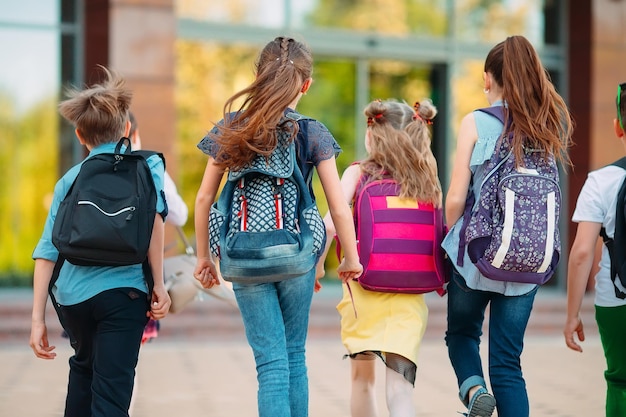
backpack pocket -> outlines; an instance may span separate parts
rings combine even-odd
[[[297,255],[301,249],[301,242],[296,235],[284,229],[265,232],[247,232],[243,231],[236,233],[231,237],[226,240],[227,245],[225,249],[227,254],[230,258],[239,259],[261,260],[268,259],[286,257]]]
[[[543,176],[523,173],[506,176],[499,182],[495,210],[488,216],[480,217],[486,224],[476,223],[471,225],[477,233],[468,243],[468,253],[482,274],[491,279],[524,283],[543,284],[552,276],[559,261],[560,241],[558,226],[561,197],[558,182]]]
[[[315,203],[307,208],[303,210],[303,217],[307,224],[312,234],[313,238],[313,249],[315,253],[319,253],[323,246],[325,242],[325,236],[326,232],[324,223],[320,213],[316,204]]]
[[[134,196],[118,199],[114,199],[98,196],[92,193],[79,193],[72,212],[73,219],[71,232],[69,238],[69,245],[76,247],[83,247],[107,250],[114,246],[119,252],[138,252],[139,240],[139,228],[140,216],[137,211],[139,203],[138,198]]]
[[[220,254],[220,238],[225,220],[226,222],[227,215],[221,212],[217,207],[217,203],[214,203],[211,208],[209,216],[209,247],[211,254],[219,258]]]

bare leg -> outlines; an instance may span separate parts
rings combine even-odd
[[[351,359],[352,379],[351,406],[351,417],[377,417],[377,407],[375,391],[375,363],[376,356],[372,354],[364,355]]]
[[[386,399],[390,417],[415,417],[416,413],[416,410],[413,399],[413,385],[405,379],[404,376],[392,369],[386,367]]]

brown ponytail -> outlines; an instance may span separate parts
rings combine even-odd
[[[484,70],[492,75],[493,79],[502,89],[502,97],[507,106],[511,121],[505,128],[513,133],[513,148],[517,161],[522,160],[523,147],[540,149],[556,157],[562,162],[570,163],[566,152],[570,145],[573,131],[573,120],[563,99],[556,91],[534,48],[524,36],[511,36],[491,49],[486,59]]]

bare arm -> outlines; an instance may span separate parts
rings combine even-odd
[[[339,177],[334,157],[318,163],[317,171],[321,181],[328,204],[330,214],[334,228],[344,251],[344,258],[337,270],[340,277],[344,281],[360,277],[362,271],[362,267],[359,261],[356,245],[356,237],[351,209],[345,196]],[[328,239],[333,238],[329,236]]]
[[[152,318],[156,320],[164,318],[168,313],[171,303],[170,298],[164,286],[163,267],[164,237],[164,223],[163,219],[160,215],[156,215],[154,221],[153,228],[148,255],[154,283],[151,304],[151,309],[148,315]]]
[[[45,319],[45,313],[48,296],[48,289],[55,263],[49,260],[40,258],[35,260],[35,264],[33,282],[33,304],[31,324],[30,346],[37,357],[43,359],[54,359],[56,355],[53,351],[56,346],[50,346],[48,341],[47,330]]]
[[[596,244],[602,224],[593,222],[580,222],[577,229],[576,236],[569,255],[567,285],[567,317],[564,329],[564,334],[566,345],[571,349],[577,351],[582,352],[582,348],[574,339],[575,333],[580,341],[585,341],[583,324],[580,315],[580,311],[588,280],[593,264]]]
[[[216,166],[213,158],[209,157],[205,170],[202,181],[196,196],[195,205],[195,226],[197,262],[194,275],[205,288],[210,288],[214,285],[219,283],[216,269],[209,250],[209,233],[208,226],[210,209],[215,200],[224,171],[224,170]]]
[[[354,197],[360,176],[361,173],[359,165],[351,165],[345,170],[340,182],[344,200],[350,205]],[[327,238],[325,247],[319,260],[316,275],[318,279],[324,277],[324,263],[336,232],[335,226],[330,211],[324,216],[324,221],[326,228]]]
[[[470,180],[471,179],[470,162],[471,155],[478,137],[473,114],[470,113],[463,118],[458,135],[456,153],[453,166],[449,188],[446,196],[445,211],[446,221],[448,228],[452,227],[462,215],[465,207]]]

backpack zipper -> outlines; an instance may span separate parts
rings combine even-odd
[[[96,204],[90,201],[86,200],[81,200],[77,202],[77,205],[90,205],[94,207],[100,211],[103,215],[110,217],[114,217],[126,212],[130,212],[126,218],[127,221],[131,220],[133,216],[133,212],[136,210],[136,206],[131,206],[123,208],[113,213],[109,213],[103,210]]]

